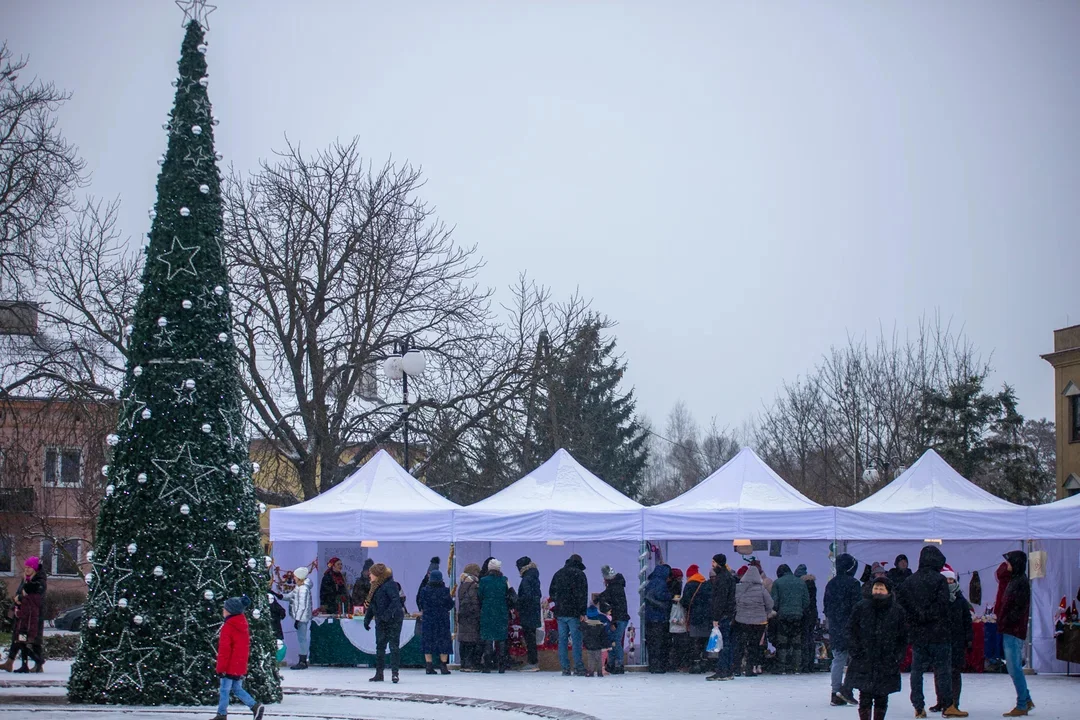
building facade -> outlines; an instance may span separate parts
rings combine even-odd
[[[1057,495],[1059,499],[1080,494],[1080,325],[1076,325],[1054,331],[1054,352],[1041,356],[1054,367],[1055,375],[1054,379],[1057,471]]]

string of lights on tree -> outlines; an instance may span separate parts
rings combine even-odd
[[[236,351],[233,341],[228,276],[222,253],[221,181],[213,139],[214,118],[209,100],[205,34],[213,7],[202,0],[180,0],[185,30],[173,109],[165,126],[168,147],[161,159],[140,295],[128,333],[129,355],[117,431],[107,437],[112,462],[101,469],[107,483],[98,520],[95,547],[85,555],[90,567],[81,646],[72,669],[68,696],[73,702],[148,705],[213,703],[218,694],[214,665],[223,599],[246,594],[250,597],[251,651],[247,689],[263,703],[281,700],[280,677],[273,659],[278,645],[270,628],[267,598],[272,560],[261,552],[259,516],[267,510],[255,497],[252,474],[259,470],[246,456]]]

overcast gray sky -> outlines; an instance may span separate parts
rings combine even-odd
[[[1025,415],[1053,416],[1052,372],[1038,354],[1052,350],[1052,329],[1080,321],[1077,287],[1080,213],[1080,2],[707,2],[321,2],[222,0],[210,19],[210,94],[221,123],[214,133],[226,164],[251,169],[287,136],[311,150],[358,135],[365,154],[380,161],[390,156],[422,165],[429,180],[425,193],[464,244],[476,243],[486,260],[483,282],[506,287],[523,269],[563,297],[578,289],[613,318],[643,410],[659,425],[675,400],[684,399],[698,419],[737,425],[760,410],[782,381],[804,373],[847,335],[914,329],[921,315],[941,313],[993,358],[998,380],[1014,383]],[[182,14],[170,0],[33,1],[0,5],[0,33],[16,54],[29,54],[33,72],[75,93],[60,116],[64,131],[79,145],[94,174],[92,193],[124,200],[124,232],[145,234],[180,50]]]

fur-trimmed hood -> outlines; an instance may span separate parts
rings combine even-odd
[[[519,575],[523,576],[530,570],[539,570],[535,562],[531,562],[519,568]]]

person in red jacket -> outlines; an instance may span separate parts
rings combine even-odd
[[[246,595],[242,597],[232,597],[225,601],[223,611],[224,621],[220,630],[216,671],[220,678],[220,693],[217,714],[213,720],[226,720],[230,696],[234,695],[243,703],[252,710],[255,720],[263,720],[264,706],[257,702],[243,687],[243,677],[247,674],[250,645],[249,625],[244,613],[251,601]]]

